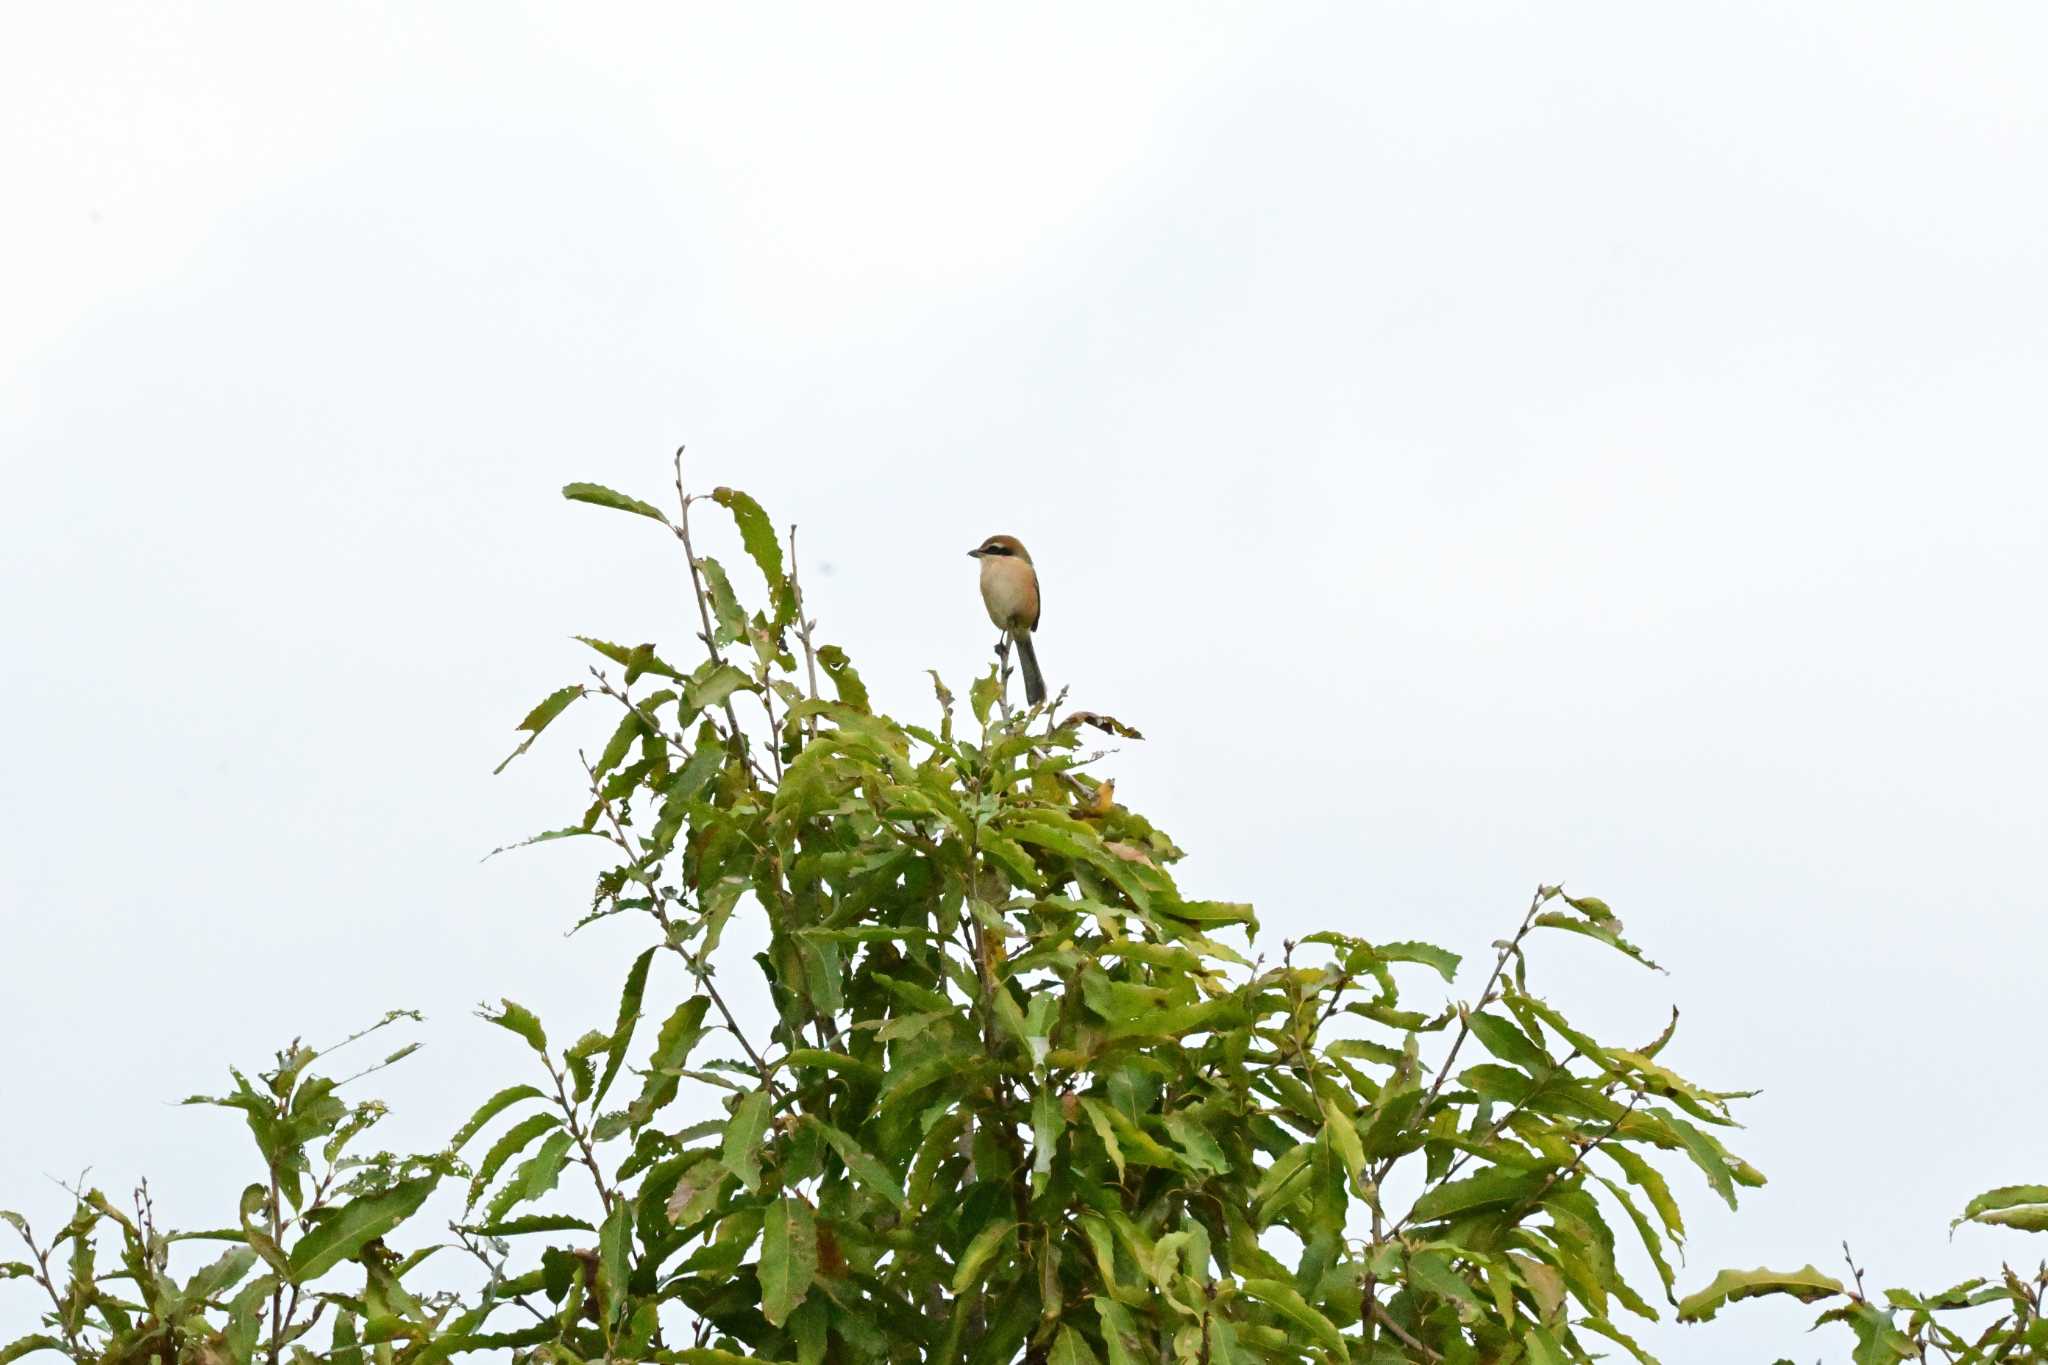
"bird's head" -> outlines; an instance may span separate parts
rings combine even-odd
[[[1027,564],[1031,562],[1030,556],[1021,542],[1012,536],[1000,534],[988,537],[980,546],[968,552],[969,556],[979,559],[1002,558],[1016,558]]]

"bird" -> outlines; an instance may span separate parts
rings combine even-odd
[[[1032,637],[1040,618],[1040,595],[1038,578],[1028,551],[1014,536],[1002,534],[992,535],[967,554],[980,561],[979,588],[990,619],[1005,633],[997,648],[1005,654],[1010,641],[1016,645],[1023,674],[1027,701],[1034,706],[1045,700],[1045,685],[1036,660]]]

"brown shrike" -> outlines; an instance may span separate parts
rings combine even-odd
[[[1045,687],[1034,652],[1032,636],[1040,618],[1040,594],[1037,576],[1029,554],[1016,537],[995,534],[967,554],[980,560],[979,588],[991,621],[1005,633],[998,648],[1006,653],[1009,641],[1016,642],[1028,703],[1035,705],[1045,700]]]

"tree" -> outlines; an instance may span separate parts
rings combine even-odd
[[[464,1353],[511,1349],[544,1360],[1006,1362],[1583,1361],[1613,1346],[1648,1360],[1616,1319],[1677,1304],[1667,1251],[1685,1232],[1666,1168],[1683,1163],[1722,1200],[1763,1179],[1717,1138],[1740,1094],[1695,1086],[1662,1062],[1677,1021],[1634,1048],[1596,1040],[1530,987],[1531,956],[1550,933],[1573,933],[1651,967],[1603,901],[1540,886],[1463,1004],[1435,1003],[1462,960],[1444,947],[1323,931],[1261,955],[1252,907],[1183,895],[1171,837],[1119,801],[1095,742],[1141,737],[1112,716],[1010,705],[1007,674],[993,666],[958,699],[934,673],[935,715],[923,726],[877,714],[845,651],[816,641],[789,543],[744,492],[686,493],[678,454],[674,511],[592,484],[569,484],[566,497],[659,523],[684,552],[706,657],[679,668],[649,645],[583,640],[603,661],[527,714],[515,759],[572,709],[607,711],[610,737],[584,768],[579,817],[524,842],[600,838],[616,852],[582,921],[637,915],[650,929],[606,1025],[559,1046],[532,1012],[509,1000],[484,1016],[525,1043],[528,1075],[486,1098],[440,1153],[350,1155],[384,1110],[338,1097],[325,1051],[291,1045],[258,1078],[197,1102],[241,1110],[263,1163],[227,1227],[188,1235],[157,1230],[145,1186],[130,1213],[92,1189],[48,1242],[10,1213],[32,1259],[0,1266],[47,1297],[42,1330],[0,1350],[0,1364],[40,1348],[78,1361],[426,1365]],[[725,567],[693,543],[692,512],[708,502],[728,512],[765,592],[750,612]],[[438,1186],[463,1182],[464,1212],[447,1234],[479,1270],[473,1285],[437,1280],[420,1212]],[[1846,1293],[1830,1280],[1754,1274],[1716,1280],[1681,1317],[1757,1292]],[[735,914],[762,916],[770,938],[748,972],[720,942]],[[749,1037],[726,998],[733,989],[766,991],[775,1023]],[[721,1116],[691,1125],[670,1118],[686,1085],[721,1095]],[[187,1239],[224,1243],[219,1259],[174,1276],[172,1254]],[[1637,1244],[1654,1284],[1623,1274]],[[1853,1324],[1881,1311],[1860,1299],[1838,1313]]]

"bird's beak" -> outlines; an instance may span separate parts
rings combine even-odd
[[[983,552],[978,548],[967,552],[968,557],[979,558]]]

